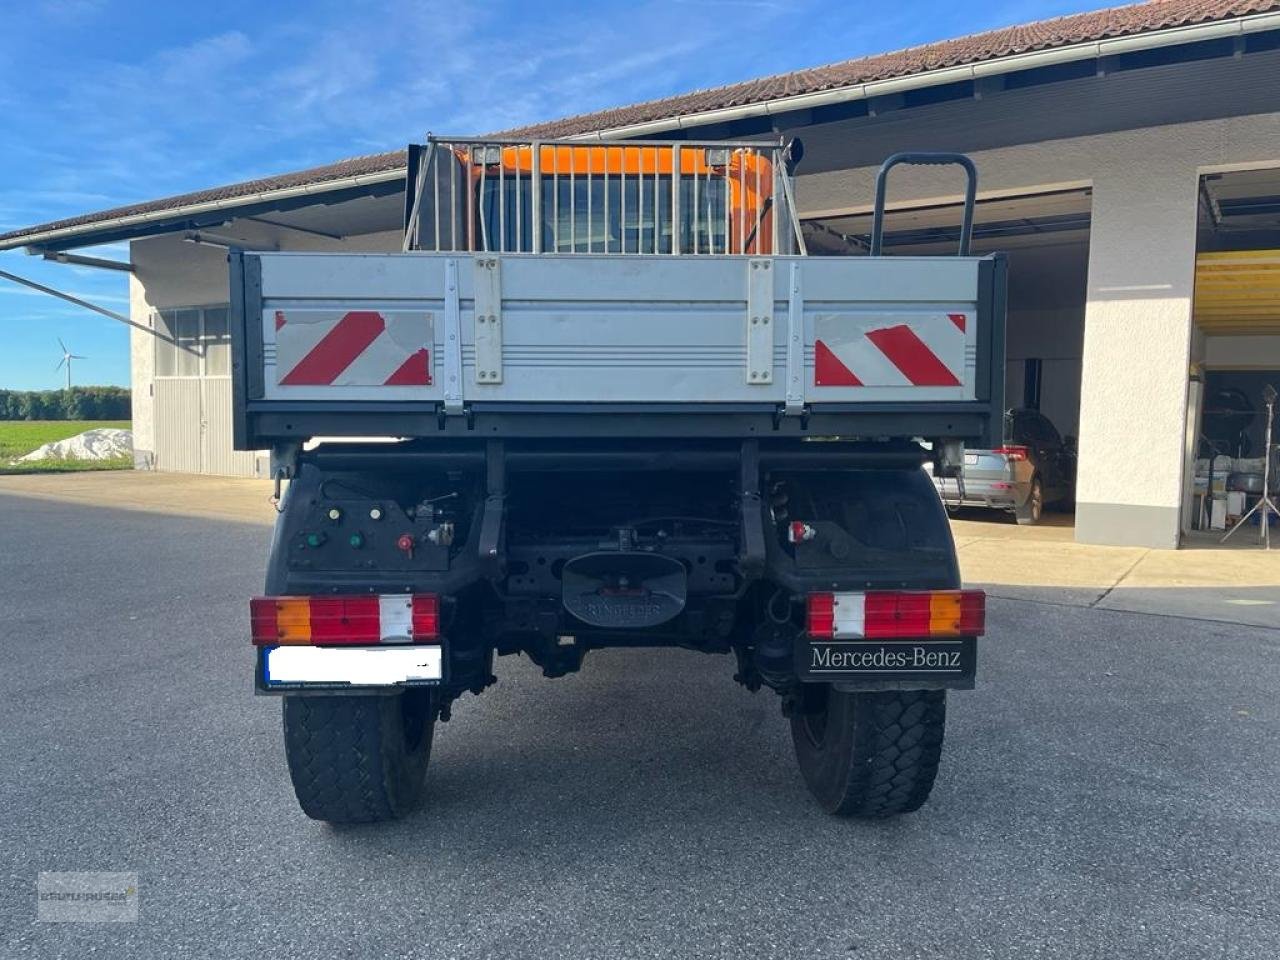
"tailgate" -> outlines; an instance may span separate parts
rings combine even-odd
[[[233,306],[243,377],[236,377],[244,443],[260,445],[268,437],[254,414],[342,412],[329,423],[312,419],[292,433],[386,434],[376,419],[389,411],[429,409],[447,417],[502,412],[505,424],[522,411],[659,413],[736,411],[787,419],[910,411],[918,435],[979,437],[1001,397],[994,378],[1003,344],[1003,262],[997,258],[837,258],[450,254],[414,252],[394,254],[233,253]]]
[[[1013,474],[1010,468],[1010,461],[1006,455],[990,450],[966,450],[963,472],[965,480],[981,481],[1013,480]]]

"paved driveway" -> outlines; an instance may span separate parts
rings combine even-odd
[[[295,808],[283,763],[277,701],[253,697],[243,600],[259,586],[269,530],[261,524],[123,510],[0,494],[0,848],[8,872],[0,909],[0,957],[338,957],[1173,958],[1280,956],[1280,631],[1058,603],[1052,595],[992,601],[978,690],[952,695],[943,774],[923,811],[889,823],[844,822],[825,817],[807,799],[774,698],[736,687],[729,659],[638,651],[590,655],[583,674],[549,682],[522,660],[499,660],[500,684],[480,698],[465,698],[438,734],[426,809],[395,825],[335,829],[306,820]],[[104,925],[36,923],[36,872],[49,870],[135,871],[139,876],[140,920]]]

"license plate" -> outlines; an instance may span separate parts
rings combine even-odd
[[[964,461],[965,465],[972,466],[977,465],[979,458],[977,454],[965,454]]]
[[[832,682],[847,678],[890,680],[924,680],[970,686],[976,670],[976,642],[974,638],[958,638],[953,640],[904,640],[882,641],[848,640],[808,640],[797,645],[796,665],[798,677],[811,682]]]
[[[390,686],[406,684],[439,682],[443,675],[442,648],[437,644],[369,647],[322,647],[285,645],[263,648],[260,672],[262,686],[268,689],[316,686]]]

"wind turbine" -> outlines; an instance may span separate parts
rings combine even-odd
[[[59,336],[58,342],[64,354],[56,367],[55,371],[62,368],[65,363],[66,369],[66,389],[70,390],[72,385],[71,374],[72,359],[87,359],[86,356],[72,354],[68,349]]]

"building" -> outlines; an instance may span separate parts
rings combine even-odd
[[[965,151],[980,171],[976,248],[1010,252],[1011,282],[1006,395],[1012,405],[1035,404],[1079,445],[1076,538],[1084,542],[1174,547],[1198,519],[1192,477],[1203,433],[1221,412],[1203,397],[1235,391],[1258,408],[1261,384],[1280,375],[1280,279],[1280,192],[1280,0],[1160,0],[1066,17],[528,127],[511,134],[532,137],[728,138],[778,134],[802,137],[807,150],[797,173],[797,202],[812,253],[857,252],[865,247],[876,168],[889,153],[914,149]],[[131,342],[138,465],[161,470],[253,473],[255,456],[230,450],[225,244],[268,249],[399,250],[406,154],[399,151],[30,227],[0,237],[0,246],[54,254],[105,242],[130,240],[132,320],[173,333],[182,351],[135,329]],[[895,170],[888,222],[890,253],[944,251],[958,235],[960,183],[943,167]],[[1230,442],[1260,450],[1257,416]]]

